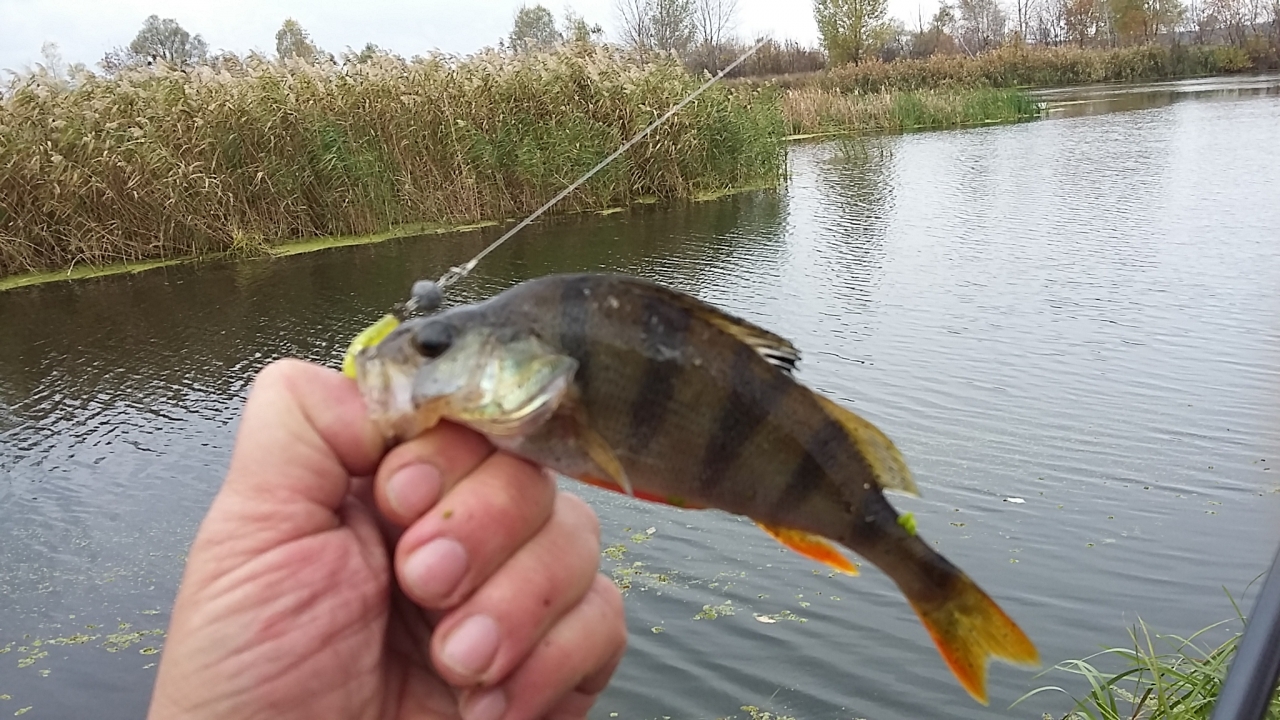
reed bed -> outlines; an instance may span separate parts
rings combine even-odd
[[[1038,113],[1036,102],[1022,90],[987,88],[885,92],[869,94],[854,94],[814,87],[791,89],[784,96],[784,112],[791,135],[804,135],[854,131],[900,131],[917,129],[955,127],[987,123],[1011,122],[1035,117]]]
[[[462,223],[526,215],[700,84],[674,61],[637,62],[605,47],[569,46],[541,55],[482,54],[464,59],[436,57],[407,61],[386,55],[348,66],[232,60],[186,70],[161,68],[133,71],[113,79],[86,74],[70,82],[38,73],[14,79],[0,97],[0,276],[71,266],[261,250],[264,245],[313,236],[374,233],[404,223]],[[569,212],[625,205],[642,197],[677,198],[779,180],[784,170],[783,121],[776,91],[716,86],[569,196],[558,209]]]
[[[1255,65],[1249,53],[1235,46],[1178,46],[1148,45],[1111,49],[1084,49],[1071,47],[1031,48],[1024,45],[1010,45],[972,57],[960,55],[936,55],[926,58],[844,65],[795,83],[848,93],[871,93],[970,88],[1050,87],[1103,82],[1129,82],[1239,72],[1251,69]]]

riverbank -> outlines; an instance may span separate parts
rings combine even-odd
[[[884,62],[877,60],[810,73],[764,78],[749,78],[730,81],[737,86],[774,86],[790,90],[810,88],[861,95],[892,92],[979,88],[1038,88],[1125,82],[1149,82],[1280,69],[1280,49],[1261,44],[1248,50],[1232,45],[1186,45],[1170,46],[1152,44],[1114,48],[1042,47],[1007,45],[975,56],[943,54]]]
[[[462,59],[402,59],[385,55],[343,66],[230,60],[189,70],[146,69],[111,78],[87,75],[74,82],[39,74],[15,79],[0,101],[0,280],[0,289],[51,279],[89,276],[194,259],[294,253],[306,243],[331,246],[342,238],[364,238],[412,226],[453,228],[526,215],[700,84],[675,62],[638,63],[618,51],[596,46],[567,46],[543,55],[484,54]],[[1232,47],[1175,49],[1149,46],[1105,51],[1008,47],[972,58],[951,56],[841,67],[798,81],[716,85],[553,209],[553,214],[614,210],[648,199],[675,201],[779,184],[783,176],[786,140],[835,134],[936,129],[1021,121],[1038,116],[1041,106],[1022,86],[1158,77],[1171,72],[1234,72],[1250,59]]]
[[[919,91],[887,91],[867,95],[853,94],[813,87],[792,89],[783,96],[784,114],[790,136],[796,139],[853,132],[898,132],[914,130],[949,128],[1020,121],[1038,117],[1042,107],[1025,90],[980,88]]]
[[[88,75],[75,84],[38,74],[15,81],[0,105],[0,277],[63,268],[246,252],[309,238],[374,234],[411,223],[454,226],[526,215],[695,89],[700,82],[674,62],[634,63],[620,53],[599,47],[566,47],[549,54],[515,57],[496,54],[410,61],[384,56],[348,66],[253,62],[181,71],[163,68],[135,71],[114,79]],[[625,206],[644,198],[679,199],[778,182],[784,173],[783,124],[775,93],[717,85],[563,201],[557,212],[580,212]]]
[[[1143,718],[1147,720],[1209,720],[1239,645],[1245,620],[1237,605],[1237,617],[1210,625],[1186,637],[1154,633],[1140,618],[1137,625],[1129,629],[1130,643],[1128,647],[1113,647],[1084,658],[1057,663],[1051,670],[1077,676],[1087,681],[1090,691],[1082,698],[1072,698],[1075,704],[1064,720]],[[1043,686],[1014,701],[1014,706],[1045,692],[1067,693],[1061,687]],[[1280,717],[1280,694],[1273,691],[1267,718]],[[1099,667],[1117,661],[1121,664],[1118,670]],[[1228,637],[1223,641],[1207,641],[1208,637],[1222,637],[1225,631]]]

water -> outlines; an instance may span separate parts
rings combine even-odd
[[[980,582],[1028,630],[1050,663],[1121,643],[1138,616],[1160,631],[1184,634],[1233,615],[1224,587],[1239,597],[1280,544],[1280,314],[1275,289],[1280,286],[1280,95],[1228,100],[1193,96],[1149,109],[981,129],[792,148],[788,188],[684,208],[647,210],[536,225],[489,258],[456,297],[478,299],[523,278],[555,271],[612,270],[658,279],[789,335],[804,352],[799,377],[878,423],[904,449],[923,488],[923,499],[893,501],[916,514],[923,535]],[[164,628],[187,547],[224,471],[238,410],[255,369],[286,354],[336,365],[347,340],[421,279],[470,257],[494,232],[333,250],[278,260],[167,268],[136,275],[32,287],[0,295],[0,651],[0,715],[30,706],[30,718],[143,716],[162,636],[145,633]],[[714,513],[681,512],[579,487],[601,515],[610,552],[601,567],[626,586],[632,648],[592,718],[744,718],[743,704],[808,720],[1038,717],[1067,710],[1064,696],[1042,695],[1010,711],[1011,701],[1040,684],[1080,688],[1070,677],[992,666],[990,708],[973,704],[956,685],[897,591],[871,567],[859,578],[837,578],[781,548],[747,521]],[[706,605],[731,608],[735,614],[694,620]]]

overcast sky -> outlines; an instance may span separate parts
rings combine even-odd
[[[407,57],[434,49],[464,54],[495,43],[508,32],[521,0],[468,0],[460,3],[441,0],[374,0],[360,4],[351,0],[217,0],[160,2],[156,0],[0,0],[0,69],[18,70],[39,59],[42,42],[57,42],[65,60],[93,65],[112,47],[128,44],[149,14],[175,18],[189,32],[201,34],[213,49],[274,51],[274,34],[286,17],[295,17],[323,49],[336,53],[348,47],[360,48],[368,41]],[[746,36],[767,33],[778,39],[793,39],[811,45],[818,43],[810,0],[739,0],[738,33]],[[603,27],[610,38],[616,37],[615,0],[543,1],[560,18],[567,7]],[[890,0],[890,13],[913,22],[921,4],[926,17],[938,0]]]

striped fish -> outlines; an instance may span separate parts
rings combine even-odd
[[[792,373],[800,355],[787,340],[692,298],[650,282],[624,276],[580,274],[542,277],[520,284],[486,301],[409,320],[354,356],[354,372],[374,419],[391,438],[406,439],[444,419],[466,425],[486,435],[498,447],[583,482],[679,507],[717,509],[749,517],[785,546],[848,574],[857,568],[831,542],[849,548],[888,574],[903,592],[962,686],[977,700],[986,704],[986,666],[991,656],[1027,666],[1038,663],[1037,651],[1019,627],[965,574],[922,541],[886,500],[884,490],[916,494],[916,485],[901,454],[877,427],[794,380]]]

